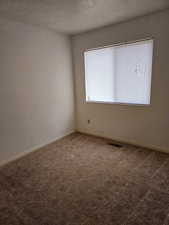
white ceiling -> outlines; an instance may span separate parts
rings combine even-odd
[[[0,0],[0,16],[17,21],[27,23],[44,27],[69,34],[74,34],[104,26],[109,24],[116,23],[133,18],[139,16],[164,9],[169,7],[169,0]]]

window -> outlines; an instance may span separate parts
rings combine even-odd
[[[128,44],[116,45],[116,46],[101,48],[94,50],[89,50],[84,53],[85,67],[85,73],[86,95],[86,101],[118,103],[141,104],[150,104],[151,80],[152,66],[153,44],[153,40],[147,40]]]

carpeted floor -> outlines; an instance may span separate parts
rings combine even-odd
[[[0,172],[0,225],[169,225],[169,155],[127,145],[120,148],[109,145],[107,140],[77,133],[66,137],[18,160],[1,167]]]

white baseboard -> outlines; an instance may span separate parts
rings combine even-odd
[[[136,146],[145,148],[161,152],[168,153],[169,155],[169,149],[165,148],[161,148],[153,145],[146,145],[138,143],[134,141],[126,141],[118,138],[117,140],[117,138],[113,138],[105,135],[98,134],[97,132],[86,131],[80,130],[82,129],[78,129],[77,131],[76,129],[76,132],[85,133],[83,134],[93,135],[93,136],[105,138],[113,140],[121,143],[128,144]]]
[[[73,133],[78,132],[95,136],[110,139],[119,142],[134,145],[140,147],[151,149],[157,151],[168,153],[169,153],[169,149],[163,149],[155,146],[149,145],[145,145],[139,144],[133,141],[125,141],[121,139],[114,139],[105,135],[101,135],[97,133],[93,132],[85,131],[79,129],[77,130],[78,129],[65,133],[67,134],[61,135],[58,137],[50,140],[46,142],[39,145],[37,145],[32,148],[26,150],[21,153],[18,154],[14,156],[9,159],[0,161],[0,167],[4,165],[20,158],[43,147],[60,139]]]
[[[71,131],[66,133],[57,137],[58,138],[49,139],[51,140],[47,141],[46,142],[35,146],[22,152],[22,153],[17,154],[14,156],[6,160],[4,160],[0,161],[0,167],[11,162],[16,160],[22,157],[27,155],[28,154],[37,150],[45,146],[58,140],[75,132],[75,130],[73,130]]]

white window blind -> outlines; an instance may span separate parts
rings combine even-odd
[[[99,49],[86,51],[84,54],[85,64],[85,75],[86,97],[86,101],[106,102],[140,104],[149,104],[150,102],[151,82],[152,66],[153,44],[153,40],[147,40],[130,44],[126,44],[110,47],[101,48]]]

